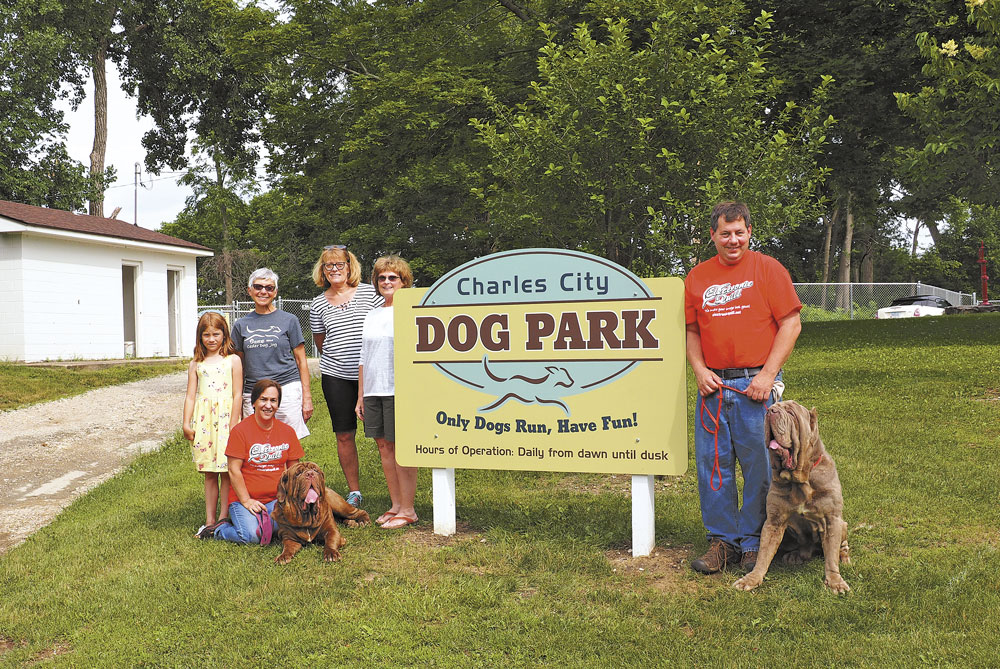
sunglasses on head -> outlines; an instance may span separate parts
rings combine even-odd
[[[250,287],[254,290],[259,292],[262,291],[270,293],[276,291],[276,286],[272,285],[264,285],[255,283]]]
[[[328,245],[323,247],[323,251],[330,250],[346,250],[346,245],[334,244],[336,245]]]

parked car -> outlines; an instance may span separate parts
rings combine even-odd
[[[877,310],[876,319],[903,318],[942,315],[947,307],[953,306],[946,299],[933,295],[914,295],[894,299],[890,306]]]

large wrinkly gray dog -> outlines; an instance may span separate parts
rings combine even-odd
[[[794,401],[783,401],[770,406],[765,417],[765,432],[772,470],[772,481],[766,500],[767,517],[761,533],[761,544],[755,568],[745,576],[734,583],[734,587],[746,591],[758,588],[775,557],[787,564],[799,564],[822,552],[825,560],[825,585],[835,593],[846,593],[850,588],[840,573],[840,563],[850,563],[846,523],[843,519],[843,495],[837,470],[819,435],[816,410],[809,410]]]

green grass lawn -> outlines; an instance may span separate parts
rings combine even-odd
[[[41,660],[64,666],[640,666],[995,666],[1000,626],[1000,558],[998,534],[1000,499],[1000,369],[996,344],[1000,315],[807,324],[786,370],[787,397],[819,410],[821,434],[841,473],[854,562],[842,570],[853,591],[839,598],[823,589],[821,560],[799,567],[774,568],[758,591],[746,594],[729,587],[737,576],[700,577],[688,565],[705,547],[692,464],[686,476],[657,480],[656,555],[631,559],[629,477],[461,470],[457,474],[459,535],[444,539],[431,533],[430,474],[422,470],[417,493],[421,525],[392,533],[375,527],[344,531],[348,541],[339,564],[323,564],[319,547],[306,547],[286,568],[272,565],[279,547],[241,547],[191,538],[203,517],[202,481],[192,468],[187,443],[176,438],[72,505],[57,520],[0,559],[0,665],[18,666]],[[303,442],[307,456],[323,465],[334,488],[345,489],[317,381],[312,436]],[[373,443],[360,441],[365,508],[378,514],[388,503]]]
[[[57,367],[44,367],[5,362],[0,362],[0,411],[14,409],[40,402],[72,396],[97,388],[144,379],[186,369],[187,361],[170,363],[130,363],[89,370]]]

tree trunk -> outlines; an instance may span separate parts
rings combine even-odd
[[[874,283],[874,271],[873,254],[874,244],[873,240],[869,240],[865,245],[865,250],[860,263],[860,283]]]
[[[823,285],[821,303],[821,308],[827,309],[827,299],[828,285],[830,274],[830,262],[833,227],[839,215],[839,207],[836,206],[832,214],[827,215],[825,222],[824,254],[823,258],[822,281]]]
[[[233,264],[232,260],[228,214],[224,193],[225,193],[225,174],[220,158],[216,155],[214,159],[216,171],[218,194],[220,198],[220,210],[222,226],[222,254],[224,285],[226,304],[233,304],[233,287],[232,274]]]
[[[922,224],[920,220],[917,220],[915,226],[913,233],[912,239],[911,252],[911,257],[915,258],[917,250],[918,242],[919,231]]]
[[[105,161],[107,141],[107,88],[106,71],[107,41],[102,41],[92,55],[92,70],[94,81],[94,109],[95,129],[93,147],[90,156],[90,176],[95,189],[89,202],[88,213],[93,216],[103,216],[103,206],[105,185],[104,180]]]
[[[851,255],[854,221],[852,205],[852,193],[848,191],[847,196],[844,238],[841,253],[838,282],[847,285],[851,280]],[[848,286],[838,287],[838,306],[846,310],[850,308],[850,300]]]
[[[936,247],[939,243],[940,237],[940,233],[937,221],[929,220],[924,222],[924,224],[927,228],[930,234],[931,234],[932,240]]]

